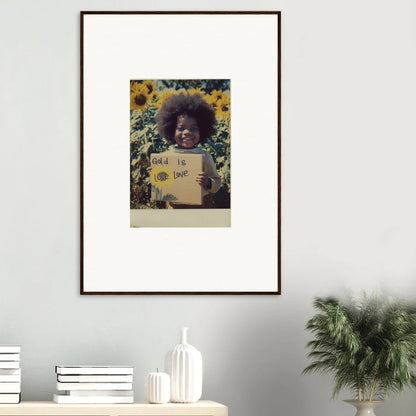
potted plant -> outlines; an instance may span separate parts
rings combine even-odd
[[[314,307],[318,312],[306,323],[306,329],[312,333],[314,338],[306,345],[309,350],[308,356],[314,360],[305,368],[303,373],[333,373],[335,382],[332,397],[337,396],[342,389],[348,389],[354,393],[356,399],[345,401],[357,407],[357,415],[374,415],[374,407],[391,392],[400,392],[407,386],[416,386],[416,374],[412,368],[416,362],[416,308],[408,303],[396,299],[390,300],[379,295],[365,296],[359,301],[344,301],[334,297],[314,299]]]

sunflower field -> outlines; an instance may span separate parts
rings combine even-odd
[[[130,80],[130,87],[130,209],[164,209],[166,205],[162,202],[151,201],[150,182],[147,170],[150,166],[150,154],[163,152],[167,150],[170,146],[166,140],[158,134],[155,117],[162,104],[171,96],[175,94],[200,94],[214,108],[217,122],[216,131],[206,142],[202,147],[212,155],[222,181],[222,187],[213,195],[214,208],[230,208],[230,153],[231,149],[230,134],[230,80]]]

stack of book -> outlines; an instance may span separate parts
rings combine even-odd
[[[55,371],[57,375],[57,387],[58,393],[53,396],[55,403],[65,404],[72,403],[81,404],[90,403],[95,404],[100,403],[113,404],[134,402],[133,391],[133,368],[122,366],[56,366]]]
[[[0,404],[15,404],[20,403],[21,397],[21,379],[20,356],[20,346],[16,345],[0,345]]]

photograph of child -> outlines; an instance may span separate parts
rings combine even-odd
[[[203,224],[203,210],[216,210],[218,215],[230,215],[231,178],[230,171],[231,164],[230,157],[231,150],[230,135],[230,80],[210,80],[131,80],[130,85],[130,206],[132,227],[148,226],[181,226],[180,221],[167,225],[162,213],[151,214],[148,210],[198,210],[199,214],[189,211],[187,215],[198,215],[202,218],[199,226],[219,226]],[[185,164],[190,160],[203,160],[199,171],[184,171],[188,181],[192,179],[192,185],[181,185],[200,189],[201,198],[199,203],[184,203],[178,195],[165,194],[162,199],[161,189],[173,182],[172,176],[175,180],[179,177],[177,184],[181,178],[179,174],[174,173],[167,167],[161,171],[155,163],[168,164],[169,156]],[[155,218],[162,218],[160,225]],[[146,217],[152,221],[140,221]],[[201,157],[192,159],[195,154]]]

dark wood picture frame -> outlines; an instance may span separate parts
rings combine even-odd
[[[282,216],[281,207],[281,193],[282,189],[281,174],[282,170],[281,159],[281,11],[276,11],[80,11],[80,18],[80,295],[87,295],[281,295],[281,220]],[[277,285],[277,290],[267,291],[186,291],[163,290],[147,291],[90,290],[86,289],[85,262],[85,257],[89,254],[85,250],[85,237],[84,233],[85,221],[85,182],[86,174],[84,146],[85,142],[85,79],[84,75],[86,58],[84,45],[85,35],[85,17],[90,15],[271,15],[276,17],[277,31],[276,45],[277,49],[277,112],[276,116],[277,124],[277,204],[277,229],[276,233],[277,241],[277,266],[275,277]]]

